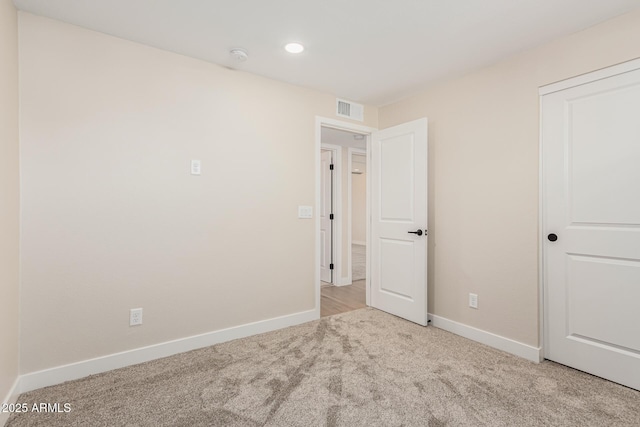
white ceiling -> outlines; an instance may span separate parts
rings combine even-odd
[[[435,81],[467,72],[563,35],[572,33],[639,7],[640,0],[312,0],[13,0],[19,9],[145,44],[279,80],[328,92],[353,101],[381,106],[398,100]],[[243,47],[250,55],[246,62],[238,64],[230,60],[229,49]],[[305,52],[296,56],[285,52],[282,47],[289,41],[299,41],[306,46]]]

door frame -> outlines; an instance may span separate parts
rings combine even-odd
[[[539,250],[539,333],[540,358],[541,361],[547,357],[548,337],[547,329],[549,325],[546,321],[548,313],[546,298],[548,284],[546,278],[546,253],[545,248],[547,244],[545,238],[547,230],[545,213],[546,207],[543,126],[542,98],[546,95],[573,87],[640,69],[640,58],[638,58],[580,75],[539,87],[539,186],[539,234],[538,238]]]
[[[321,143],[321,150],[332,151],[332,163],[334,166],[331,191],[332,203],[332,212],[335,217],[332,224],[331,251],[332,263],[335,265],[332,273],[332,284],[336,286],[341,286],[342,268],[342,235],[343,223],[342,214],[335,216],[336,212],[342,213],[343,206],[342,205],[342,147],[337,145]]]
[[[321,247],[320,234],[320,217],[319,213],[321,196],[321,150],[322,146],[321,137],[321,128],[325,127],[364,134],[367,147],[369,147],[372,132],[377,131],[378,129],[334,119],[320,116],[316,116],[315,125],[315,219],[315,318],[320,319],[321,290],[320,269],[320,251]],[[366,267],[367,271],[366,290],[366,303],[370,306],[369,278],[370,260],[369,245],[367,245]],[[367,243],[370,239],[370,215],[369,204],[370,174],[367,174]],[[367,164],[370,164],[370,150],[367,150]]]

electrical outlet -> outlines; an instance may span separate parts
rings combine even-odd
[[[469,307],[476,309],[478,308],[478,295],[476,294],[470,293],[469,296]]]
[[[141,308],[137,308],[135,309],[131,309],[130,312],[130,326],[134,326],[141,325],[142,323],[143,309]]]

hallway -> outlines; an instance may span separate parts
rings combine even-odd
[[[340,287],[331,285],[323,285],[321,289],[321,317],[329,316],[366,307],[366,302],[365,280],[359,280],[350,285]]]

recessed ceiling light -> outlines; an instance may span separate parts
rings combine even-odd
[[[302,44],[293,42],[295,43],[289,43],[285,46],[285,50],[290,53],[296,54],[304,51],[304,47]]]

